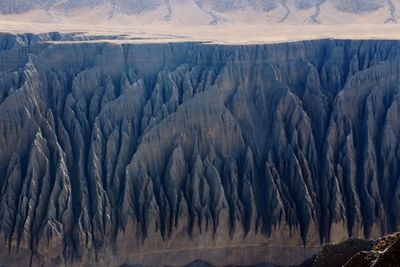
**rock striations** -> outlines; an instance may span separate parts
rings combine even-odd
[[[400,224],[400,41],[343,41],[326,40],[255,46],[225,46],[189,43],[170,44],[48,43],[39,40],[51,40],[55,34],[41,36],[1,34],[0,41],[0,261],[4,266],[99,266],[112,266],[142,264],[147,266],[182,265],[200,259],[219,266],[233,264],[248,265],[266,262],[283,265],[296,264],[318,251],[322,243],[342,241],[349,237],[374,238],[398,229]]]

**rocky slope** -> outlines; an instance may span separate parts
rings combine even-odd
[[[165,44],[49,43],[43,41],[62,38],[57,33],[39,36],[2,34],[0,40],[0,260],[4,266],[108,265],[139,264],[154,266],[167,265],[179,266],[200,259],[219,266],[231,264],[248,265],[266,262],[282,265],[296,264],[318,251],[321,243],[342,241],[349,237],[374,238],[400,228],[400,171],[400,104],[400,41],[340,41],[326,40],[255,46],[225,46],[190,43]]]
[[[338,244],[331,244],[324,246],[323,250],[296,267],[395,267],[400,266],[400,233],[390,234],[375,241],[362,240],[354,239],[348,240]]]
[[[400,233],[396,233],[379,239],[375,245],[372,250],[368,251],[361,252],[356,255],[343,266],[345,267],[362,267],[366,266],[371,267],[393,267],[400,266]]]

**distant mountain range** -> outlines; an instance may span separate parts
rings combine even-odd
[[[400,1],[396,0],[38,0],[1,0],[0,5],[0,13],[9,15],[26,13],[31,11],[44,10],[51,16],[76,16],[76,12],[82,10],[102,10],[107,12],[98,14],[106,19],[112,19],[119,16],[143,16],[153,12],[150,22],[160,21],[173,22],[175,17],[189,16],[183,20],[178,18],[178,24],[191,19],[199,21],[203,24],[239,23],[251,24],[260,23],[270,24],[281,23],[313,23],[317,24],[348,23],[397,23],[399,15]]]

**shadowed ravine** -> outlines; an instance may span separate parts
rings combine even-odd
[[[374,238],[399,229],[400,221],[400,99],[400,41],[340,41],[326,40],[253,46],[225,46],[190,43],[168,44],[148,44],[72,43],[54,44],[39,42],[52,40],[56,35],[22,36],[2,34],[0,38],[0,262],[6,266],[55,266],[64,264],[82,266],[113,266],[139,264],[150,266],[170,265],[178,266],[200,259],[215,265],[271,263],[285,265],[299,263],[319,250],[322,243],[341,241],[349,237]]]

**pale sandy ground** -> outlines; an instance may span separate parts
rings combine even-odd
[[[285,42],[326,38],[349,39],[400,39],[400,24],[384,24],[389,14],[387,7],[382,8],[374,12],[356,15],[338,11],[328,3],[321,6],[319,18],[322,24],[310,24],[310,18],[316,11],[311,9],[293,12],[281,23],[277,23],[285,14],[285,10],[280,8],[272,12],[258,12],[251,10],[221,14],[207,10],[201,10],[190,1],[181,1],[171,1],[171,12],[164,8],[133,16],[129,16],[121,14],[110,14],[110,7],[104,6],[92,9],[75,11],[67,14],[56,10],[40,10],[18,15],[0,15],[0,32],[24,33],[28,32],[37,33],[44,33],[52,31],[58,31],[63,33],[74,32],[81,32],[86,35],[128,35],[122,40],[108,40],[114,42],[153,43],[195,41],[225,44],[251,44]],[[216,17],[220,20],[217,26],[208,24]],[[399,8],[396,8],[396,18],[399,18]],[[396,5],[400,2],[396,0]],[[169,14],[168,19],[164,19]]]
[[[54,31],[58,31],[63,33],[76,32],[81,32],[85,35],[107,36],[112,35],[127,35],[123,40],[109,40],[110,42],[131,43],[155,43],[196,41],[224,44],[249,44],[272,43],[329,38],[342,39],[387,39],[400,40],[400,32],[399,25],[342,25],[338,26],[322,25],[254,25],[216,26],[183,27],[157,26],[97,26],[70,24],[19,23],[0,20],[0,32],[24,33],[28,32],[37,33],[44,33]]]

